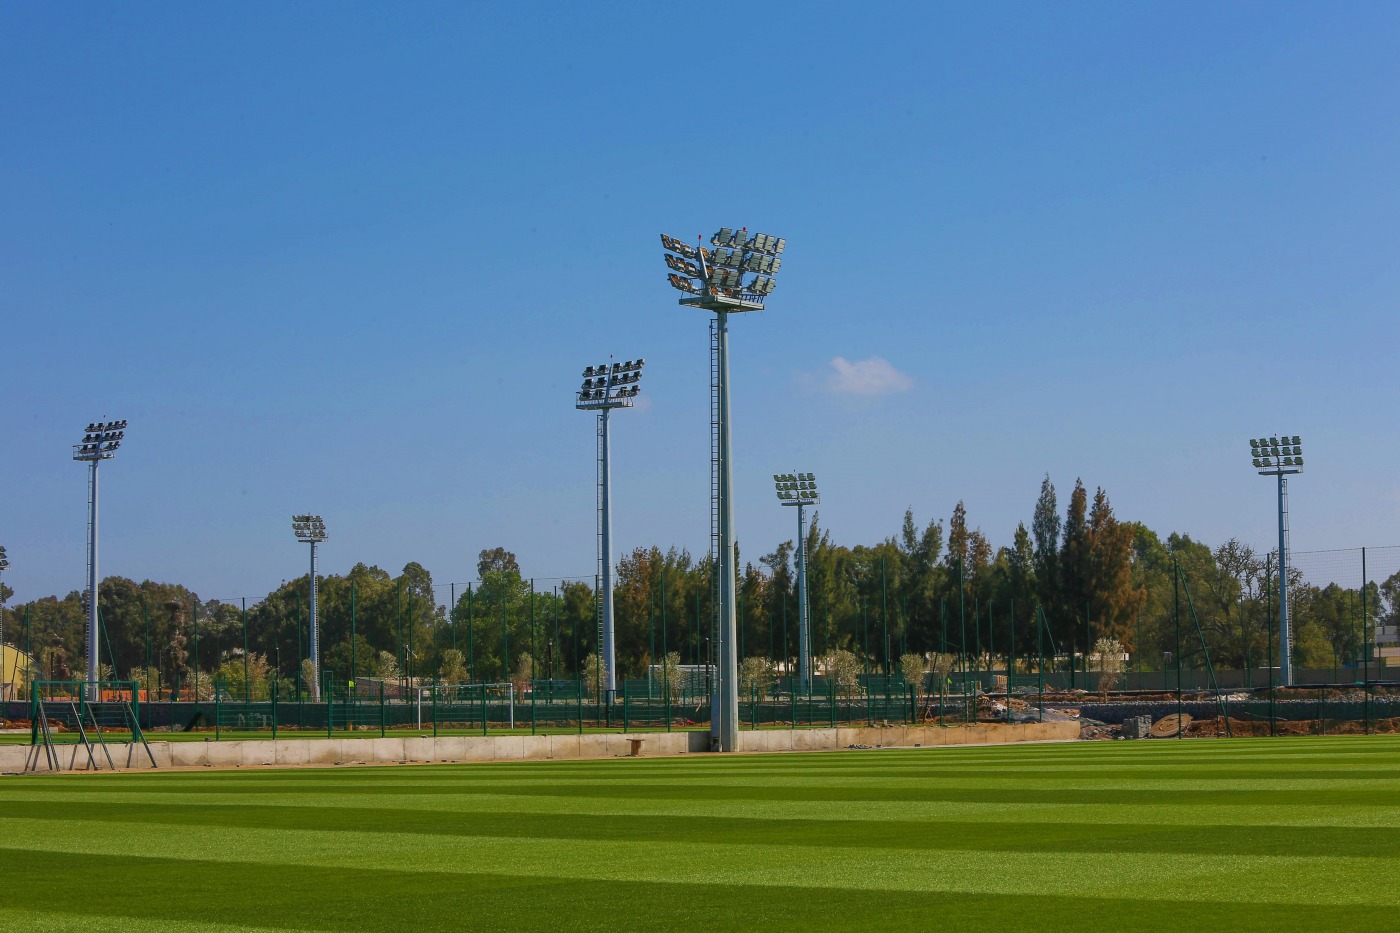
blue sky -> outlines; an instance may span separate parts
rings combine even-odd
[[[648,359],[644,404],[615,420],[616,545],[708,546],[707,348],[705,315],[676,307],[657,240],[740,224],[787,237],[789,246],[769,311],[734,321],[732,345],[738,534],[750,560],[795,531],[771,492],[773,471],[812,470],[823,486],[822,520],[842,543],[870,543],[896,531],[906,506],[922,521],[948,515],[959,498],[996,546],[1008,543],[1048,471],[1066,498],[1076,476],[1107,489],[1119,516],[1217,543],[1233,535],[1265,549],[1273,533],[1273,488],[1248,468],[1247,438],[1286,431],[1305,436],[1310,471],[1293,485],[1293,545],[1297,550],[1400,543],[1394,354],[1400,200],[1400,7],[1393,4],[259,4],[3,5],[1,9],[0,296],[4,341],[0,532],[20,599],[82,586],[86,477],[68,449],[94,417],[131,421],[119,458],[103,467],[102,573],[188,583],[205,597],[258,596],[304,570],[288,516],[319,511],[331,530],[322,568],[421,561],[440,582],[471,580],[478,550],[504,544],[539,578],[593,573],[593,420],[571,405],[581,367],[610,355]]]

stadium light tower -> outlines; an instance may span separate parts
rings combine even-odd
[[[87,661],[86,666],[87,693],[90,700],[97,700],[99,633],[98,583],[98,465],[104,460],[113,458],[123,439],[127,420],[90,423],[87,427],[82,443],[73,445],[73,460],[89,463],[88,520],[88,616],[86,644]]]
[[[738,673],[735,584],[728,346],[728,316],[732,313],[762,310],[775,285],[774,275],[779,269],[786,240],[765,234],[749,234],[746,228],[724,228],[710,238],[712,249],[690,245],[667,235],[661,234],[671,286],[687,294],[678,304],[715,313],[712,329],[712,544],[718,583],[717,590],[719,658],[716,690],[712,704],[712,739],[723,752],[737,748],[738,722]]]
[[[1300,436],[1285,436],[1254,439],[1250,440],[1252,463],[1260,475],[1277,477],[1279,548],[1279,603],[1280,673],[1283,686],[1292,686],[1291,646],[1287,590],[1288,580],[1288,538],[1287,475],[1303,473],[1303,460]]]
[[[645,361],[639,358],[622,363],[616,362],[584,367],[582,386],[576,394],[576,409],[586,411],[596,411],[598,415],[597,432],[597,515],[598,537],[597,553],[600,580],[598,599],[600,638],[600,654],[604,668],[603,689],[609,702],[615,698],[616,686],[613,594],[612,589],[610,463],[610,438],[609,415],[613,409],[632,407],[637,395]]]
[[[820,497],[814,475],[810,473],[774,474],[775,490],[781,506],[796,506],[798,515],[797,564],[799,607],[799,679],[804,695],[811,693],[811,664],[805,542],[805,508],[820,503]]]
[[[321,517],[317,515],[304,514],[292,516],[292,525],[296,539],[310,543],[309,609],[309,651],[313,666],[312,701],[320,701],[320,658],[319,649],[317,585],[317,545],[327,539],[326,527]]]
[[[0,673],[3,672],[4,617],[6,597],[3,586],[3,574],[10,567],[5,547],[0,546]]]

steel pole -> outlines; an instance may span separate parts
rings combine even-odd
[[[95,683],[98,679],[99,626],[98,613],[98,459],[91,459],[90,464],[89,489],[88,591],[89,596],[87,636],[86,643],[87,657],[86,674],[88,699],[95,702],[98,698]]]
[[[737,750],[738,718],[738,673],[733,536],[732,466],[731,432],[729,422],[730,397],[728,347],[728,311],[716,311],[716,342],[719,391],[718,401],[719,533],[718,562],[720,606],[719,630],[720,654],[718,671],[719,689],[719,723],[712,725],[712,734],[717,737],[720,751],[728,752]]]
[[[616,685],[614,622],[612,548],[610,477],[610,434],[609,409],[605,407],[599,412],[601,450],[599,463],[600,475],[599,480],[601,501],[600,524],[599,530],[601,558],[601,576],[600,593],[603,617],[603,642],[604,686],[609,704],[615,700]]]
[[[798,538],[797,549],[799,604],[799,678],[803,695],[811,695],[811,667],[806,563],[805,536],[805,507],[799,502],[797,507],[798,517]]]
[[[1281,686],[1292,686],[1291,641],[1288,620],[1288,561],[1286,547],[1285,509],[1286,481],[1281,471],[1277,474],[1279,550],[1280,558],[1279,591],[1280,668]]]
[[[311,689],[313,701],[320,702],[320,670],[317,586],[317,541],[313,539],[310,542],[310,550],[309,649],[313,667],[313,681]]]

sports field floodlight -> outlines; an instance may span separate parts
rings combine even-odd
[[[1280,675],[1283,686],[1292,685],[1291,644],[1291,627],[1289,623],[1287,584],[1288,578],[1288,483],[1286,476],[1303,473],[1303,455],[1300,436],[1283,435],[1250,439],[1252,464],[1261,476],[1274,476],[1277,480],[1278,523],[1279,541],[1279,582]]]
[[[609,413],[615,409],[632,407],[639,391],[645,360],[639,358],[622,362],[613,361],[584,368],[582,385],[577,393],[576,409],[597,412],[597,560],[599,579],[598,607],[601,632],[600,654],[604,670],[602,687],[609,703],[615,698],[616,686],[614,620],[611,549],[610,434]]]
[[[820,503],[820,497],[814,475],[810,473],[786,473],[773,476],[777,496],[782,506],[793,506],[797,508],[798,528],[796,560],[797,565],[799,607],[799,679],[804,695],[811,695],[811,662],[805,540],[805,508]]]
[[[127,424],[127,420],[88,423],[81,443],[73,445],[72,460],[89,463],[88,513],[88,575],[87,628],[85,641],[86,659],[86,677],[88,698],[95,701],[98,697],[97,691],[99,646],[98,564],[98,466],[102,461],[113,458],[120,447]]]
[[[728,314],[762,310],[774,287],[773,275],[778,271],[786,240],[741,228],[722,227],[710,239],[710,248],[661,234],[671,286],[684,293],[678,304],[714,313],[711,327],[712,555],[715,572],[719,660],[712,702],[712,740],[723,752],[736,750],[738,731],[738,679],[731,434],[729,424],[730,395],[728,353]]]
[[[327,539],[326,525],[319,515],[301,514],[292,516],[292,526],[296,539],[310,544],[309,611],[310,622],[309,633],[309,651],[313,666],[313,682],[311,686],[313,701],[320,701],[320,664],[318,624],[317,545]]]
[[[3,629],[5,604],[6,600],[3,585],[0,585],[0,655],[4,654],[3,653],[4,636]],[[10,567],[5,547],[0,546],[0,578],[4,573]]]

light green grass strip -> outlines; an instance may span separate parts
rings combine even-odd
[[[1400,908],[1400,886],[1376,884],[1376,860],[1333,856],[1255,856],[1242,853],[1221,855],[1030,853],[935,851],[913,854],[904,849],[847,849],[632,841],[526,840],[474,837],[436,837],[429,849],[418,835],[361,832],[246,830],[201,827],[198,832],[153,834],[145,824],[68,820],[34,821],[0,818],[0,834],[12,845],[57,853],[103,855],[128,849],[134,836],[144,835],[143,855],[225,863],[284,863],[290,872],[298,865],[371,869],[384,865],[426,875],[468,872],[527,877],[544,871],[556,877],[602,881],[709,883],[880,891],[926,891],[1020,895],[1064,893],[1065,878],[1114,880],[1112,887],[1083,886],[1080,895],[1119,898],[1125,888],[1144,899],[1178,900],[1180,891],[1157,883],[1165,876],[1189,890],[1196,901],[1373,905]]]

